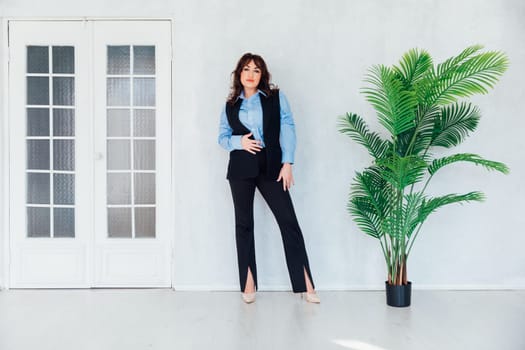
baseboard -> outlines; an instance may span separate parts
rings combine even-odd
[[[451,291],[464,291],[505,290],[525,290],[525,284],[499,285],[488,285],[474,284],[456,285],[412,284],[412,290],[428,290]],[[237,292],[239,289],[237,285],[189,285],[179,284],[172,287],[176,291],[200,291]],[[384,285],[347,285],[343,286],[339,285],[324,285],[317,288],[318,291],[384,291]],[[258,291],[283,292],[287,292],[291,291],[290,286],[282,285],[275,285],[269,286],[261,285]],[[0,286],[0,291],[7,290],[6,286]]]
[[[471,290],[473,291],[494,290],[525,290],[525,284],[486,285],[476,284],[454,285],[434,285],[430,284],[414,285],[413,283],[412,287],[413,289],[426,290],[448,290],[452,291],[457,290],[463,290],[467,291]]]
[[[471,284],[457,285],[417,284],[412,284],[412,290],[419,290],[466,291],[501,290],[525,290],[525,284],[501,285]],[[316,287],[318,291],[384,291],[384,284],[378,284],[376,285],[325,285]],[[174,285],[174,290],[179,291],[237,291],[240,289],[235,285],[188,285],[181,284],[177,285]],[[284,285],[273,285],[271,286],[261,285],[258,291],[277,291],[282,292],[291,291],[291,287]]]

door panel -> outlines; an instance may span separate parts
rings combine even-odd
[[[78,68],[88,66],[88,36],[82,22],[12,22],[9,27],[10,45],[9,77],[10,157],[10,281],[12,287],[89,287],[91,268],[86,259],[90,254],[93,227],[91,219],[92,191],[86,190],[92,183],[92,162],[84,161],[91,158],[92,141],[90,139],[89,104],[84,100],[75,97],[89,95],[88,75],[85,69]]]
[[[170,192],[170,97],[171,55],[169,22],[150,23],[142,28],[133,23],[109,22],[98,23],[94,30],[95,121],[96,125],[95,150],[101,155],[95,165],[96,182],[95,235],[95,286],[171,286],[170,267],[171,257]]]

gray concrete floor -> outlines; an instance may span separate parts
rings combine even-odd
[[[411,308],[398,309],[385,306],[384,292],[370,291],[320,292],[323,301],[320,305],[308,304],[290,292],[259,292],[255,304],[245,305],[237,292],[176,292],[169,290],[16,290],[0,291],[0,350],[52,350],[187,349],[314,349],[389,350],[483,350],[525,350],[525,291],[413,291]]]

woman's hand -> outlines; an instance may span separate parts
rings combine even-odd
[[[283,186],[283,190],[285,191],[289,190],[294,183],[294,181],[292,171],[292,165],[289,163],[284,163],[281,169],[277,180],[278,182],[282,180]]]
[[[253,140],[249,138],[252,134],[253,133],[249,133],[242,136],[241,141],[241,145],[243,149],[253,154],[257,154],[255,153],[261,151],[261,142],[258,140]]]

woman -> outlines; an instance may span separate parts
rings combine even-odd
[[[286,97],[270,81],[270,74],[262,57],[247,52],[240,58],[233,73],[231,92],[221,115],[218,143],[230,153],[227,175],[231,189],[235,212],[236,241],[237,249],[240,287],[243,300],[247,303],[254,303],[257,286],[257,273],[255,260],[253,206],[255,188],[258,188],[274,215],[280,228],[293,292],[302,294],[308,302],[319,303],[320,299],[315,292],[303,238],[288,190],[294,183],[292,172],[295,147],[295,132],[293,119]]]

